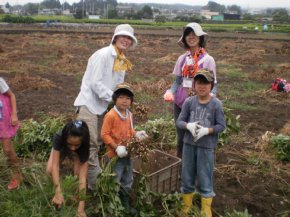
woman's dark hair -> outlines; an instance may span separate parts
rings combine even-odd
[[[81,139],[81,144],[79,148],[75,151],[78,155],[81,163],[88,161],[89,157],[90,139],[89,130],[87,125],[86,122],[79,120],[75,120],[66,124],[62,130],[61,143],[64,147],[64,152],[69,155],[70,151],[71,152],[67,145],[67,138],[70,136],[80,137]]]
[[[112,96],[112,99],[115,105],[116,103],[117,98],[121,95],[124,95],[130,97],[131,101],[132,104],[133,102],[134,97],[132,93],[132,92],[126,89],[120,89],[116,91],[115,91]]]
[[[185,37],[189,35],[192,31],[194,33],[193,29],[190,27],[186,27],[188,28],[185,28],[182,39],[183,44],[187,47],[185,48],[189,48],[188,44],[186,42]],[[199,47],[205,48],[206,44],[205,35],[201,35],[203,36],[199,36]]]

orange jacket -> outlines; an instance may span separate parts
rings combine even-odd
[[[105,115],[101,131],[101,137],[103,141],[106,145],[106,155],[111,158],[115,156],[116,156],[116,154],[115,149],[110,146],[110,144],[126,145],[126,143],[131,137],[135,135],[136,132],[134,131],[131,120],[132,120],[132,114],[133,113],[129,112],[129,116],[126,120],[122,120],[114,109],[112,109]]]

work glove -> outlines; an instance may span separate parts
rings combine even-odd
[[[187,123],[186,127],[192,135],[194,138],[195,138],[197,134],[196,133],[198,122],[194,122],[192,123]]]
[[[200,125],[197,125],[196,136],[194,139],[194,142],[198,141],[198,140],[204,136],[209,134],[209,128],[204,127]]]
[[[174,96],[171,90],[170,89],[166,91],[163,97],[165,102],[173,102],[174,100]]]
[[[118,156],[118,157],[122,158],[126,156],[127,156],[128,153],[125,146],[121,145],[116,148],[116,152]]]
[[[148,136],[144,130],[140,131],[137,131],[135,137],[140,140],[143,140],[147,138]]]

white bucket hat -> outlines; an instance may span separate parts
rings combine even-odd
[[[182,40],[184,37],[184,33],[187,28],[191,28],[194,31],[195,35],[200,37],[201,36],[207,36],[208,34],[202,30],[202,27],[197,23],[194,22],[192,23],[187,24],[183,31],[183,33],[179,40],[178,39],[178,44],[183,47],[185,47],[185,46]]]
[[[138,42],[136,37],[134,35],[134,29],[128,24],[122,24],[118,25],[115,29],[113,37],[111,43],[113,43],[115,39],[115,37],[119,35],[123,35],[128,36],[132,38],[133,42],[130,48],[134,49],[136,47],[137,43]]]

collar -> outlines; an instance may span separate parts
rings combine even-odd
[[[126,116],[123,116],[120,112],[116,106],[116,104],[113,108],[118,115],[123,121],[127,119],[129,116],[129,109],[126,109]]]

